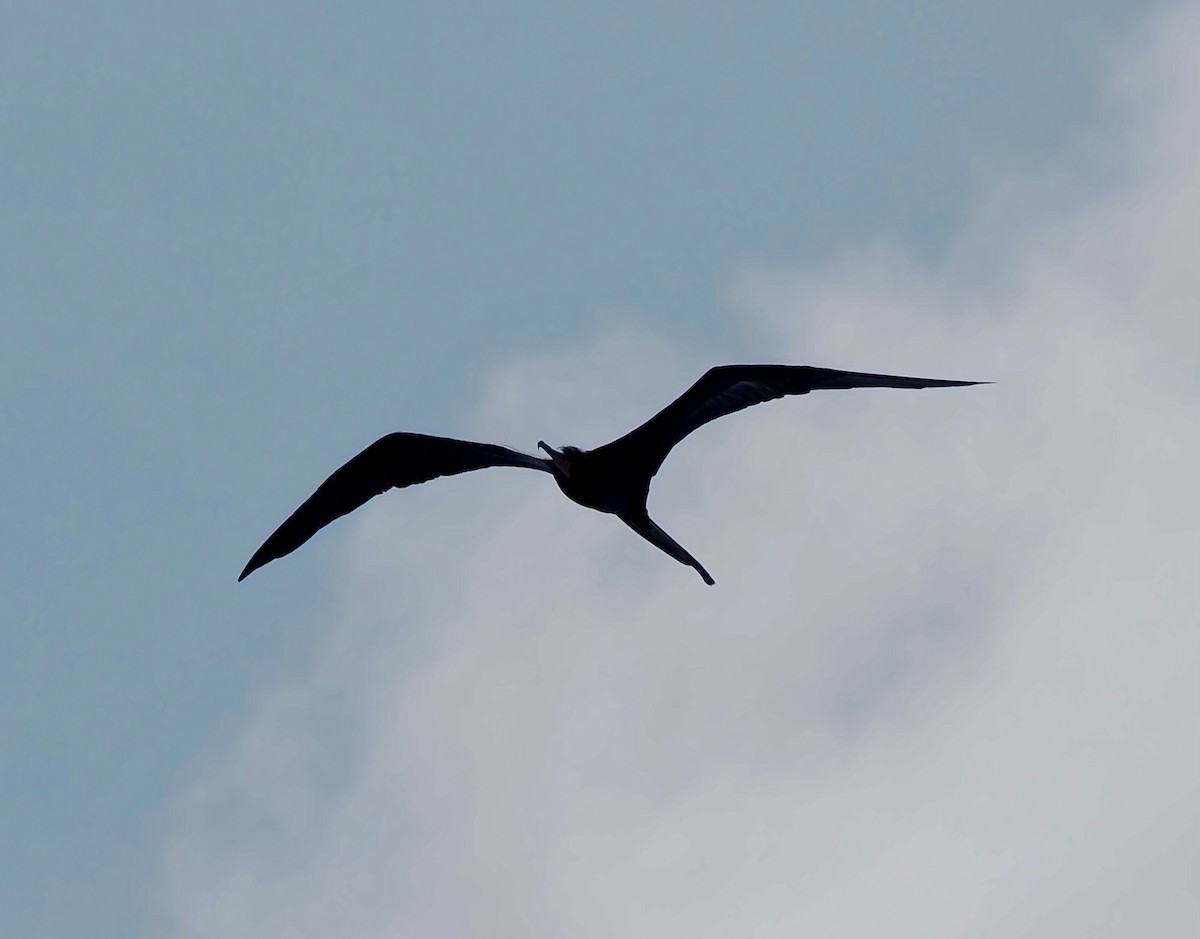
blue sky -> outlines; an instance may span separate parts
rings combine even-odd
[[[777,359],[1000,379],[1035,373],[1058,337],[1089,334],[1066,313],[1042,334],[1019,334],[1039,351],[962,339],[965,332],[996,338],[985,326],[1010,295],[1075,298],[1101,290],[1080,274],[1049,294],[1016,247],[1013,231],[1052,247],[1061,232],[1118,231],[1103,208],[1121,202],[1105,186],[1188,192],[1187,178],[1128,155],[1143,138],[1141,121],[1184,110],[1154,64],[1171,58],[1144,34],[1153,7],[1138,3],[627,4],[602,10],[520,3],[500,14],[452,3],[383,10],[368,5],[17,5],[0,39],[0,440],[5,454],[3,518],[10,548],[0,569],[0,933],[33,936],[236,935],[242,930],[213,869],[275,870],[273,853],[209,832],[206,791],[261,823],[263,793],[231,785],[249,741],[314,746],[272,703],[293,696],[347,710],[348,739],[369,739],[389,709],[369,709],[354,691],[443,680],[397,667],[388,679],[354,677],[372,643],[436,641],[434,622],[497,649],[497,659],[537,685],[506,645],[513,625],[443,568],[404,552],[410,524],[461,534],[489,515],[489,499],[525,499],[524,479],[403,496],[243,584],[234,582],[248,554],[333,467],[384,431],[474,434],[527,449],[540,437],[588,446],[625,427],[680,390],[698,369],[725,360]],[[527,505],[528,519],[498,520],[509,566],[527,556],[541,578],[560,581],[546,631],[569,628],[580,606],[607,607],[584,566],[557,574],[550,535],[562,535],[584,557],[603,520]],[[720,601],[688,594],[664,599],[621,567],[622,540],[605,576],[626,576],[624,599],[663,618],[711,623],[695,602],[739,605],[735,553],[713,547],[748,537],[689,508],[685,494],[706,492],[684,474],[673,507],[680,538],[717,576]],[[844,440],[822,422],[892,406],[832,400],[804,415],[828,446],[878,445],[915,405],[972,440],[961,405],[909,400]],[[814,713],[851,714],[844,700],[910,688],[894,661],[832,671],[846,682],[827,689],[813,677]],[[521,652],[605,662],[627,678],[668,640],[623,635],[645,661],[606,660],[603,651],[520,630]],[[990,599],[1013,567],[989,545],[982,571],[960,570],[942,593]],[[938,585],[905,564],[887,581],[900,607],[937,609]],[[480,897],[500,888],[440,844],[450,859],[431,894],[472,883]],[[1135,200],[1132,233],[1180,227],[1158,200]],[[767,502],[800,501],[811,486],[758,479]],[[496,719],[545,730],[524,703]],[[929,546],[930,556],[970,555],[971,540]],[[669,708],[614,679],[671,726]],[[428,934],[465,934],[429,909]],[[1102,362],[1141,341],[1096,342]],[[612,873],[612,898],[629,899],[636,884]],[[205,933],[195,909],[234,918]],[[790,421],[743,425],[776,440]],[[662,780],[686,778],[688,759],[661,766]],[[879,322],[863,313],[894,299],[898,313]],[[834,644],[805,648],[832,661],[849,654]],[[1121,285],[1104,282],[1100,297],[1120,309]],[[731,481],[763,450],[753,436]],[[404,923],[407,907],[361,926]]]

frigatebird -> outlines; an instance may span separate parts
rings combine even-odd
[[[964,386],[984,383],[852,372],[812,366],[760,365],[721,365],[710,369],[681,396],[643,424],[620,438],[590,451],[567,445],[558,451],[538,440],[548,458],[533,456],[498,445],[404,432],[391,433],[379,439],[334,472],[255,552],[239,576],[240,581],[260,567],[297,549],[323,527],[391,488],[403,488],[433,479],[494,466],[522,467],[551,473],[563,493],[575,503],[616,516],[633,530],[680,563],[693,567],[708,586],[715,582],[703,566],[649,517],[646,503],[651,482],[673,446],[707,422],[768,400],[820,390],[865,387],[913,388]]]

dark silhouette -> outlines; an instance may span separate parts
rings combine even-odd
[[[801,366],[773,365],[729,365],[712,368],[680,397],[642,425],[622,437],[589,452],[568,445],[558,452],[539,440],[549,459],[527,455],[501,446],[411,433],[393,433],[379,439],[332,474],[255,552],[240,575],[239,581],[261,566],[295,550],[326,525],[390,488],[401,488],[441,477],[494,466],[524,467],[551,473],[565,496],[580,504],[618,517],[634,531],[678,561],[694,568],[709,586],[715,582],[701,564],[650,519],[646,504],[651,481],[673,446],[706,422],[771,399],[818,390],[863,387],[920,388],[974,385],[978,382],[901,377]]]

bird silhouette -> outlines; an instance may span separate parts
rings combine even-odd
[[[537,445],[549,458],[525,454],[499,445],[402,432],[387,434],[337,469],[253,554],[238,578],[239,582],[260,567],[297,549],[323,527],[389,489],[406,487],[440,477],[496,466],[522,467],[552,474],[562,492],[575,503],[616,516],[638,534],[676,560],[695,569],[708,586],[715,582],[702,565],[648,516],[647,499],[651,481],[674,446],[705,423],[762,402],[817,390],[879,387],[915,389],[974,385],[986,382],[917,378],[788,365],[724,365],[710,369],[676,400],[631,432],[589,452],[570,445],[556,451],[541,440]]]

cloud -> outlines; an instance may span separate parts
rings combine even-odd
[[[999,382],[966,390],[831,392],[751,410],[698,432],[673,454],[652,491],[652,514],[715,574],[713,589],[614,522],[569,504],[543,478],[513,469],[443,482],[380,500],[344,528],[343,596],[315,665],[265,695],[236,746],[212,759],[182,797],[166,850],[165,906],[174,936],[926,936],[1194,934],[1200,923],[1194,888],[1200,859],[1197,585],[1196,297],[1200,296],[1200,119],[1200,6],[1161,13],[1113,64],[1111,116],[1040,177],[998,179],[946,257],[931,263],[887,243],[859,246],[821,269],[744,267],[730,292],[747,337],[781,360]],[[625,324],[563,352],[510,363],[496,374],[471,421],[480,436],[517,443],[544,436],[594,446],[670,400],[703,366],[695,352]]]

